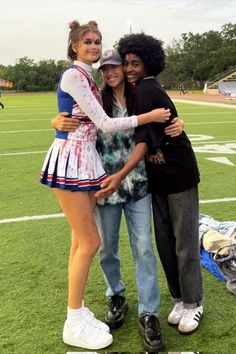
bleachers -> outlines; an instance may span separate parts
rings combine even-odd
[[[236,69],[234,69],[227,73],[227,74],[219,76],[214,80],[208,81],[205,85],[204,90],[204,94],[221,94],[226,95],[230,97],[235,97],[236,95]]]

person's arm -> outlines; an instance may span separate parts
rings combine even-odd
[[[158,108],[149,112],[137,115],[138,126],[140,126],[149,123],[164,123],[168,121],[170,117],[171,114],[169,109],[159,108]]]
[[[55,117],[51,120],[51,127],[58,130],[59,131],[73,132],[78,128],[80,124],[77,118],[67,118],[68,114],[67,112],[61,112]]]
[[[139,162],[146,154],[148,150],[148,147],[146,143],[141,143],[136,145],[133,151],[124,167],[118,172],[110,176],[101,184],[101,188],[102,188],[100,191],[96,192],[95,197],[100,198],[106,198],[108,197],[116,191],[119,185],[123,179],[127,176],[130,171],[134,169]]]
[[[165,127],[164,132],[167,135],[171,137],[176,137],[182,134],[184,126],[184,121],[176,117],[177,118],[173,118],[169,126]],[[147,159],[150,163],[159,164],[157,165],[163,164],[167,163],[166,162],[165,158],[160,148],[156,148],[156,152],[148,155],[147,158]]]
[[[176,137],[183,133],[184,125],[184,121],[181,119],[177,117],[175,118],[173,118],[169,126],[168,126],[164,129],[164,133],[172,137]]]
[[[118,118],[114,119],[109,117],[105,112],[102,107],[94,96],[89,86],[87,79],[81,73],[74,69],[69,69],[62,75],[61,85],[61,89],[65,92],[69,94],[79,105],[81,109],[94,123],[97,127],[101,129],[104,133],[117,131],[124,130],[148,123],[153,122],[164,122],[168,120],[170,115],[170,111],[163,108],[156,109],[150,112],[125,118]]]

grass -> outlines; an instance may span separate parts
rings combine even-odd
[[[53,218],[49,219],[0,223],[0,238],[1,242],[0,255],[0,301],[1,305],[0,318],[1,327],[0,338],[0,353],[9,354],[41,354],[46,353],[55,354],[81,350],[67,346],[61,340],[62,327],[66,314],[67,282],[67,259],[69,248],[69,228],[64,218]],[[0,222],[7,219],[28,216],[62,213],[51,191],[38,183],[39,172],[46,152],[53,138],[54,133],[50,128],[50,119],[57,113],[55,94],[12,95],[3,97],[5,109],[0,111],[0,159],[1,167],[0,190]],[[214,199],[235,198],[236,184],[235,171],[236,153],[236,111],[232,109],[176,103],[179,114],[185,121],[186,131],[192,138],[192,145],[200,151],[196,153],[201,173],[201,182],[199,186],[200,199],[205,201]],[[236,317],[236,298],[226,290],[225,284],[203,269],[205,297],[204,316],[199,330],[190,336],[180,336],[175,328],[169,327],[166,322],[166,317],[172,306],[162,268],[158,262],[158,273],[161,291],[160,319],[167,351],[199,351],[221,353],[233,353],[236,345],[235,333]],[[120,248],[123,280],[127,287],[127,296],[129,304],[129,311],[123,327],[113,332],[115,342],[107,349],[111,352],[140,352],[144,350],[138,333],[137,296],[132,258],[127,236],[127,230],[123,219],[121,233]],[[97,256],[93,262],[86,293],[86,303],[96,314],[98,318],[103,319],[106,309],[105,284]],[[236,220],[235,200],[230,202],[220,202],[200,204],[201,213],[208,214],[218,220]],[[227,165],[208,160],[208,158],[225,156],[235,165]],[[201,141],[195,139],[200,135],[204,136]],[[211,152],[213,143],[215,152]],[[205,145],[211,145],[211,151]],[[213,137],[207,140],[206,135]]]

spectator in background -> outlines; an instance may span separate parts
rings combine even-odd
[[[2,102],[0,102],[0,106],[1,106],[3,110],[4,106]],[[2,89],[0,89],[0,99],[2,94]]]
[[[180,90],[179,94],[181,95],[181,94],[185,95],[186,91],[185,93],[184,86],[184,85],[182,82],[180,85]]]

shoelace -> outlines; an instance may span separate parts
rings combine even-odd
[[[87,340],[93,342],[94,340],[95,339],[102,336],[105,336],[106,332],[101,331],[99,328],[92,325],[91,326],[91,322],[89,322],[87,318],[84,318],[82,322],[74,328],[75,334],[75,335],[79,337],[82,335],[84,335]]]
[[[85,317],[88,321],[91,320],[92,320],[94,325],[99,328],[103,326],[105,326],[105,324],[101,321],[95,318],[95,317],[94,313],[89,310],[89,309],[85,307],[83,308],[84,312],[84,319]]]
[[[87,308],[88,307],[83,307],[83,309],[84,313],[88,315],[89,316],[94,318],[94,313]]]
[[[178,302],[175,306],[175,307],[174,311],[178,313],[178,314],[183,312],[184,308],[183,306],[183,302]]]
[[[157,333],[158,330],[159,332],[159,326],[157,318],[154,316],[150,316],[152,317],[149,317],[146,323],[147,327],[147,331],[149,334],[153,333]]]
[[[112,310],[117,310],[121,307],[123,300],[123,298],[119,296],[114,296],[110,298],[108,304],[109,309]]]

